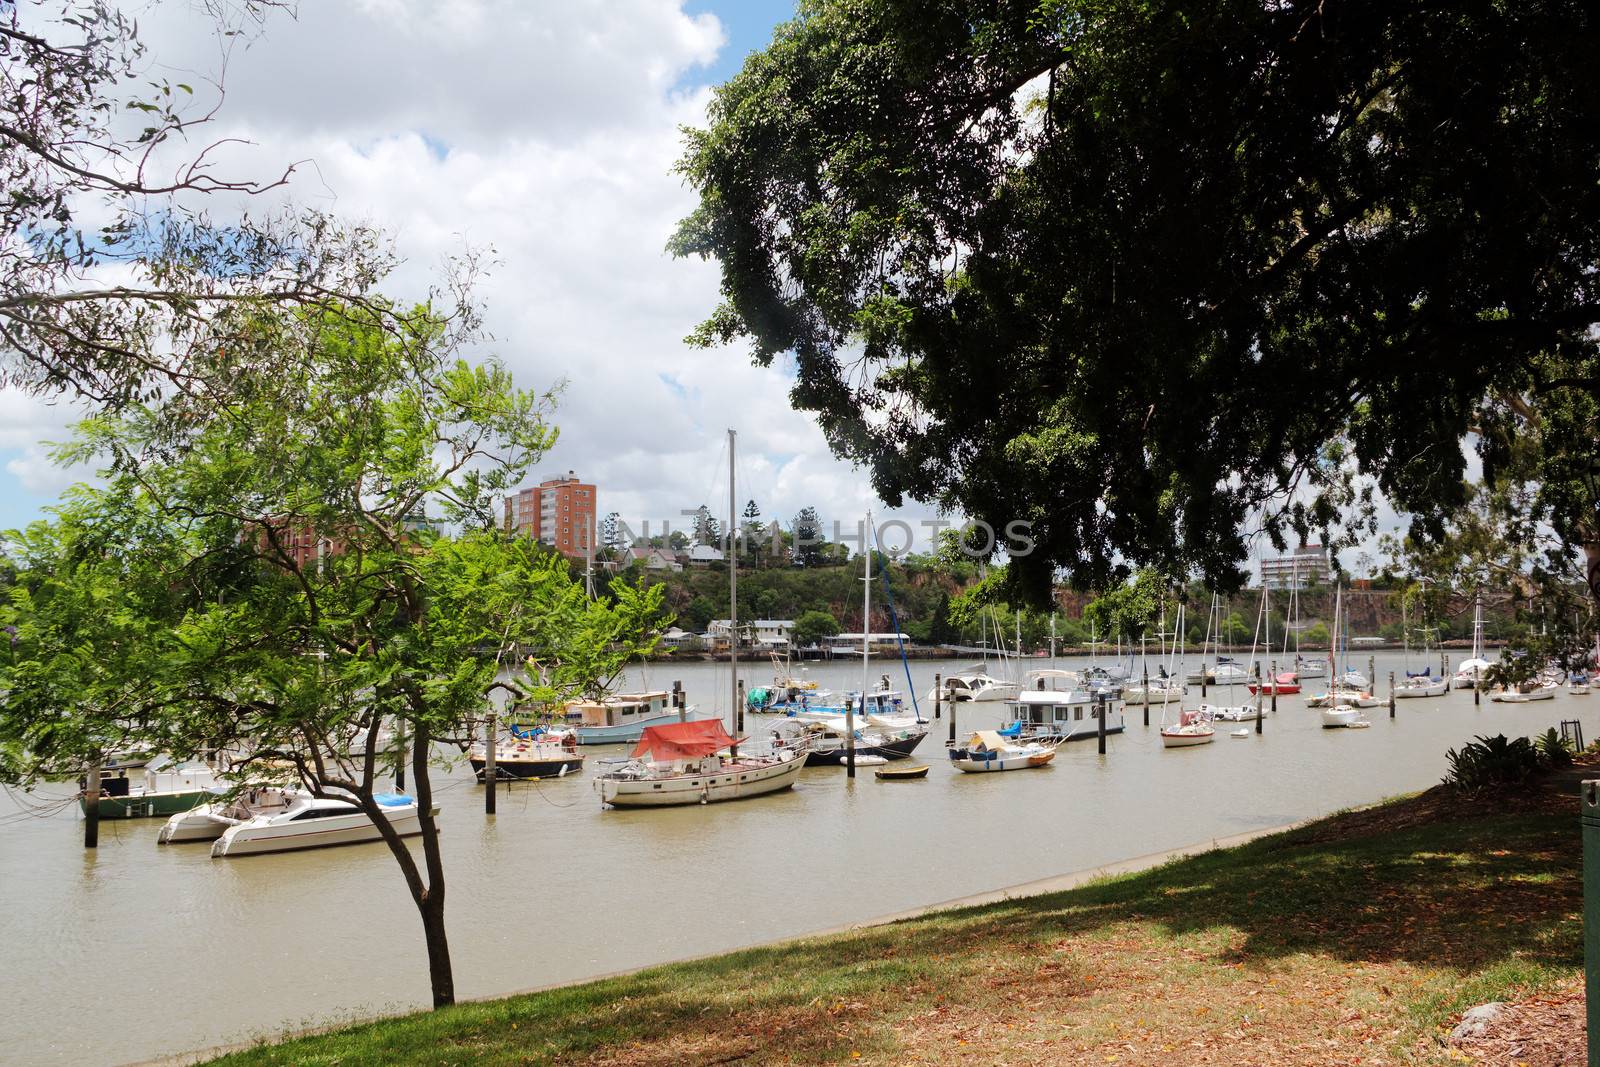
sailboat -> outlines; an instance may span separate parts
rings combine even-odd
[[[1285,695],[1294,695],[1300,692],[1298,677],[1294,671],[1285,671],[1266,681],[1254,677],[1246,687],[1252,695],[1268,694]],[[1263,581],[1262,598],[1258,616],[1258,626],[1264,630],[1262,644],[1269,655],[1272,647],[1270,629],[1270,600],[1268,586]],[[1286,625],[1285,630],[1285,654],[1287,653],[1288,629]],[[1253,639],[1251,657],[1255,659],[1256,646]]]
[[[1205,722],[1199,710],[1184,710],[1179,703],[1178,722],[1168,725],[1168,709],[1172,702],[1163,700],[1161,724],[1159,734],[1164,748],[1193,747],[1214,741],[1215,731]],[[1180,603],[1177,618],[1176,628],[1178,639],[1173,648],[1174,656],[1181,659],[1181,646],[1183,638],[1184,606]]]
[[[1303,658],[1300,647],[1300,638],[1302,627],[1299,592],[1298,561],[1293,568],[1291,595],[1291,623],[1285,628],[1284,659],[1288,662],[1289,631],[1293,630],[1295,650],[1293,662],[1295,666],[1293,673],[1297,682],[1303,683],[1305,679],[1326,677],[1326,664],[1320,660],[1307,660]]]
[[[739,753],[740,740],[725,730],[719,719],[646,725],[630,757],[601,761],[603,770],[593,781],[603,805],[614,807],[658,807],[704,804],[769,794],[790,788],[805,765],[803,745],[791,748],[769,745],[767,754]],[[729,466],[729,557],[730,619],[730,668],[732,696],[728,710],[736,731],[740,709],[738,694],[737,520],[735,488],[735,431],[728,430]]]
[[[1321,723],[1324,728],[1338,728],[1354,726],[1363,721],[1360,712],[1361,707],[1375,706],[1379,702],[1369,693],[1349,688],[1343,677],[1336,678],[1330,692],[1307,702],[1312,706],[1321,707]],[[1336,592],[1333,632],[1330,636],[1328,659],[1329,674],[1336,672],[1335,652],[1344,633],[1342,614],[1342,587],[1337,587]]]
[[[1394,687],[1393,696],[1398,699],[1405,699],[1444,696],[1450,688],[1450,680],[1442,675],[1436,677],[1431,674],[1432,668],[1428,661],[1428,639],[1429,629],[1426,624],[1426,578],[1422,582],[1423,610],[1423,624],[1419,629],[1423,638],[1423,653],[1424,669],[1420,672],[1409,671],[1409,630],[1406,605],[1402,598],[1402,623],[1407,667],[1405,681]]]
[[[1475,592],[1474,605],[1473,644],[1471,656],[1459,665],[1454,676],[1453,686],[1458,689],[1471,689],[1479,686],[1484,672],[1491,666],[1490,662],[1483,658],[1483,633],[1484,625],[1483,616],[1482,593],[1481,588]]]

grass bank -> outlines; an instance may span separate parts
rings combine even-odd
[[[1582,968],[1581,879],[1575,781],[1594,766],[1526,794],[1461,801],[1439,790],[1323,820],[1294,831],[1066,891],[659,968],[593,983],[380,1021],[233,1054],[215,1062],[233,1065],[543,1064],[682,1065],[797,1063],[1385,1064],[1462,1062],[1441,1040],[1453,1012],[1490,999],[1514,999],[1570,978]]]

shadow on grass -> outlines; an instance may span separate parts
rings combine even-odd
[[[748,950],[575,987],[388,1021],[245,1053],[239,1063],[528,1062],[697,1063],[834,1060],[892,1038],[892,1019],[942,1004],[941,993],[958,993],[968,1003],[1006,995],[1008,965],[1032,975],[1053,944],[1120,924],[1140,922],[1176,939],[1224,927],[1236,931],[1224,962],[1259,963],[1304,952],[1346,961],[1399,962],[1475,973],[1508,961],[1558,968],[1581,966],[1581,878],[1576,817],[1522,813],[1431,824],[1350,840],[1318,841],[1319,826],[1068,891],[934,915],[829,938]],[[1069,964],[1049,977],[1053,987],[1070,997],[1076,977]]]

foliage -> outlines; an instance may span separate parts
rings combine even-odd
[[[1167,598],[1168,580],[1151,569],[1141,569],[1131,582],[1121,584],[1101,594],[1086,606],[1083,613],[1084,621],[1096,625],[1099,635],[1110,638],[1120,634],[1125,640],[1135,641],[1158,623],[1162,604]]]
[[[806,612],[796,619],[793,629],[793,643],[798,647],[807,647],[817,644],[824,639],[837,635],[841,630],[838,620],[832,615],[826,612],[813,610]]]
[[[1561,736],[1553,726],[1534,738],[1534,743],[1541,759],[1545,765],[1553,769],[1558,769],[1570,766],[1573,762],[1573,747],[1569,741]]]
[[[791,528],[794,540],[795,561],[803,566],[817,566],[826,560],[822,542],[824,537],[820,518],[815,509],[808,506],[800,510],[793,519]]]
[[[1469,792],[1520,785],[1539,773],[1546,765],[1538,749],[1526,736],[1510,740],[1503,734],[1492,737],[1479,736],[1458,750],[1452,749],[1447,752],[1448,771],[1443,782],[1460,791]]]
[[[714,95],[707,128],[688,131],[680,170],[700,196],[669,247],[721,263],[722,300],[692,338],[709,346],[747,337],[756,360],[795,359],[794,403],[815,414],[836,452],[869,465],[880,498],[931,500],[994,524],[1029,519],[1038,550],[1012,562],[1011,579],[1039,593],[1061,567],[1083,585],[1105,587],[1131,563],[1236,584],[1248,529],[1262,527],[1274,543],[1344,523],[1352,536],[1369,518],[1372,487],[1414,515],[1417,537],[1436,538],[1465,499],[1463,437],[1480,430],[1490,469],[1507,441],[1540,436],[1532,519],[1549,516],[1559,537],[1587,545],[1591,590],[1600,597],[1600,536],[1595,530],[1595,400],[1600,192],[1593,179],[1600,86],[1588,74],[1597,40],[1594,10],[1574,0],[1458,6],[1407,1],[1368,5],[1013,0],[919,5],[813,0]]]
[[[70,389],[110,408],[153,398],[165,390],[212,397],[235,386],[228,351],[250,338],[254,302],[328,310],[356,300],[372,311],[389,310],[369,296],[393,264],[392,254],[372,227],[347,226],[320,211],[269,208],[218,222],[204,210],[209,202],[246,200],[288,184],[297,164],[256,178],[222,174],[205,135],[223,101],[220,73],[200,90],[155,74],[163,68],[141,41],[137,21],[120,7],[95,0],[24,1],[0,5],[0,54],[6,67],[6,120],[0,124],[0,171],[6,178],[0,225],[0,382],[42,392]],[[208,3],[196,14],[211,21],[220,39],[247,39],[280,4],[277,0],[244,0],[238,3]],[[461,324],[471,330],[471,314],[463,307]]]
[[[420,314],[405,317],[416,329],[396,334],[354,308],[335,314],[258,315],[249,348],[236,349],[238,388],[199,407],[179,393],[157,408],[137,407],[84,422],[67,458],[105,458],[104,488],[78,487],[48,521],[12,539],[20,578],[4,611],[18,638],[0,657],[0,737],[11,757],[1,769],[11,781],[85,765],[124,747],[188,758],[218,747],[230,754],[241,779],[287,764],[311,793],[350,800],[377,821],[422,915],[436,1005],[454,998],[443,912],[445,878],[432,806],[430,767],[438,744],[469,739],[488,711],[488,693],[505,667],[515,700],[549,704],[602,691],[630,657],[653,649],[662,593],[613,582],[608,596],[590,602],[562,559],[529,540],[498,530],[493,506],[555,439],[545,420],[551,398],[519,390],[503,368],[456,359],[443,328]],[[395,836],[375,802],[390,764],[377,742],[385,723],[403,726],[422,826],[420,857]],[[454,539],[410,524],[425,509],[464,532]]]

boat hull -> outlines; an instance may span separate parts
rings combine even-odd
[[[1043,752],[1021,754],[1013,756],[996,756],[990,759],[979,758],[971,755],[958,757],[952,753],[951,762],[959,770],[966,773],[980,773],[1026,769],[1045,766],[1051,762],[1055,755],[1054,748]]]
[[[1553,699],[1556,692],[1556,687],[1541,687],[1530,692],[1526,693],[1514,691],[1500,691],[1491,694],[1490,701],[1506,703],[1521,703]]]
[[[214,799],[215,794],[205,789],[174,792],[117,796],[100,795],[97,806],[98,817],[103,818],[166,817],[192,810]],[[80,795],[79,806],[81,812],[87,815],[88,807],[87,797]]]
[[[898,768],[892,767],[879,768],[875,772],[875,777],[884,780],[918,780],[926,778],[930,769],[926,764],[913,767]]]
[[[675,711],[668,714],[644,717],[625,723],[607,726],[577,725],[573,727],[578,745],[627,744],[639,741],[645,727],[685,721]],[[691,713],[688,718],[692,720],[696,717]]]
[[[778,763],[763,765],[730,767],[710,775],[682,775],[659,779],[619,779],[603,777],[594,780],[603,803],[615,808],[643,808],[715,803],[766,795],[791,788],[806,762],[796,753]]]
[[[882,744],[858,745],[856,751],[858,758],[869,755],[879,756],[890,761],[908,759],[927,734],[923,733]],[[820,752],[813,749],[806,753],[805,761],[807,766],[842,766],[847,760],[847,749],[842,745],[836,748]]]
[[[228,828],[212,845],[212,858],[226,858],[367,843],[382,840],[380,830],[364,813],[357,813],[313,820],[309,823],[292,822],[270,825],[247,823]],[[413,836],[421,833],[419,811],[414,806],[385,816],[400,837]]]
[[[1171,732],[1164,730],[1160,732],[1163,748],[1172,748],[1195,747],[1213,742],[1215,737],[1214,731],[1208,730],[1200,732]]]
[[[1346,705],[1340,705],[1332,708],[1323,709],[1321,713],[1322,727],[1327,728],[1341,728],[1350,726],[1359,719],[1359,709],[1355,707]]]
[[[579,755],[543,759],[496,760],[496,781],[529,780],[561,777],[583,771],[584,757]],[[477,780],[481,783],[486,779],[484,759],[470,758],[470,762]]]
[[[1422,686],[1396,686],[1392,693],[1396,699],[1407,699],[1444,696],[1448,691],[1448,683],[1441,679],[1437,682]]]

